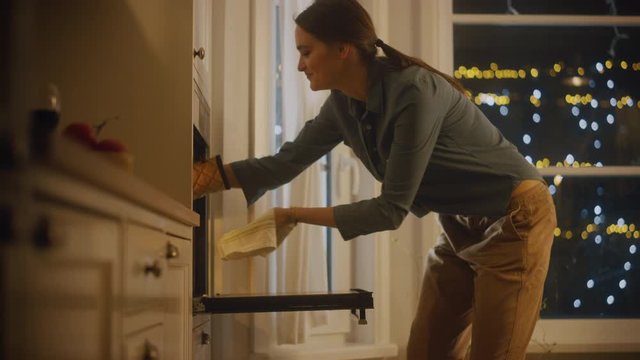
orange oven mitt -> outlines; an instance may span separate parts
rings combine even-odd
[[[199,198],[210,192],[218,192],[230,188],[227,178],[224,172],[223,165],[220,155],[216,155],[215,157],[202,162],[197,162],[193,164],[192,171],[192,187],[194,200],[195,199]]]

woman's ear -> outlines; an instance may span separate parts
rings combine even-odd
[[[346,59],[354,53],[355,49],[353,45],[348,43],[342,43],[338,45],[339,54],[342,59]]]

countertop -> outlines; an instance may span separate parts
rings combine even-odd
[[[71,175],[110,193],[186,225],[199,226],[199,215],[176,200],[156,189],[151,185],[128,171],[113,164],[97,152],[92,151],[75,142],[59,136],[52,136],[44,156],[39,159],[36,163]]]

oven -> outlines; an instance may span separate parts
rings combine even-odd
[[[210,208],[208,195],[206,195],[198,199],[193,200],[193,209],[200,217],[200,223],[198,227],[194,227],[193,232],[193,241],[192,245],[193,253],[193,272],[192,276],[193,282],[193,296],[196,297],[204,295],[208,293],[208,283],[209,279],[208,275],[209,271],[208,255],[209,251],[208,239],[210,231],[209,226]],[[193,128],[193,162],[206,160],[209,156],[209,147],[204,137],[195,125]]]

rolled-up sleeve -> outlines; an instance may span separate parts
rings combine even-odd
[[[389,103],[386,111],[391,111],[394,132],[380,196],[370,199],[350,204],[335,206],[334,215],[338,229],[345,241],[357,236],[380,231],[396,229],[399,227],[410,210],[424,175],[439,134],[451,97],[451,92],[447,84],[442,84],[436,75],[428,74],[415,80],[399,91]]]
[[[302,129],[293,141],[284,143],[276,155],[237,161],[230,164],[241,186],[248,205],[254,204],[266,191],[274,189],[289,182],[309,166],[320,158],[342,141],[342,136],[335,125],[333,115],[335,109],[331,95],[323,105],[319,113],[314,119],[307,121]]]

